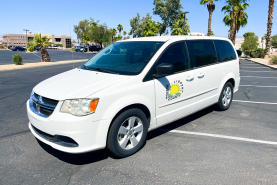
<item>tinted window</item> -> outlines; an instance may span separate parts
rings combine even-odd
[[[213,41],[208,40],[206,41],[188,41],[191,58],[192,59],[194,60],[194,67],[199,67],[212,64],[217,62],[217,57]]]
[[[168,48],[166,50],[159,59],[157,63],[157,67],[160,64],[164,63],[168,63],[173,65],[175,69],[175,72],[177,72],[189,69],[190,68],[189,63],[189,61],[186,46],[185,42],[181,42],[172,45]]]
[[[232,46],[228,41],[216,40],[214,41],[216,46],[219,57],[219,61],[225,61],[229,60],[236,59],[236,54],[233,47]]]

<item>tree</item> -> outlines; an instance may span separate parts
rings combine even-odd
[[[149,13],[148,12],[145,18],[144,16],[141,20],[140,17],[139,13],[137,13],[137,16],[130,20],[130,23],[131,29],[129,33],[129,35],[133,35],[133,38],[140,37],[142,37],[143,29],[146,23],[151,19],[152,19],[152,15],[151,17]]]
[[[117,30],[114,28],[111,29],[112,37],[112,44],[114,42],[114,38],[117,33]]]
[[[51,62],[50,57],[47,51],[44,46],[48,46],[50,44],[49,40],[52,39],[47,37],[47,36],[42,37],[41,34],[42,33],[35,33],[34,36],[35,45],[40,47],[41,49],[41,61],[44,62]]]
[[[215,11],[215,6],[214,1],[219,1],[217,0],[200,0],[200,4],[202,5],[206,5],[207,3],[207,8],[209,13],[208,26],[208,31],[207,36],[212,36],[211,33],[211,28],[212,16],[214,9]]]
[[[215,34],[213,30],[210,30],[210,35],[209,36],[215,36]],[[207,37],[208,35],[209,34],[206,35]]]
[[[101,24],[103,25],[99,25],[95,27],[92,27],[91,30],[89,37],[90,37],[91,41],[93,41],[100,44],[101,49],[104,42],[105,43],[110,43],[110,40],[112,36],[112,32],[111,29],[108,29],[106,24]]]
[[[254,35],[256,34],[252,32],[248,32],[243,35],[245,39],[242,45],[241,44],[242,51],[246,51],[250,52],[258,49],[258,44],[259,46],[258,40],[258,36]]]
[[[168,27],[172,28],[173,24],[178,17],[178,15],[182,13],[181,9],[183,8],[181,2],[180,4],[180,0],[154,0],[153,4],[156,6],[153,9],[153,14],[155,15],[159,15],[163,22],[163,24],[162,22],[164,33]]]
[[[235,25],[235,32],[232,37],[232,39],[230,35],[229,39],[233,41],[234,40],[236,39],[236,33],[238,33],[241,27],[245,27],[247,25],[248,21],[248,14],[242,10],[241,10],[236,18]],[[231,26],[233,21],[233,16],[231,16],[230,12],[232,12],[231,7],[229,6],[225,6],[225,10],[224,10],[226,15],[225,16],[223,19],[223,23],[224,22],[226,26]],[[229,31],[230,33],[230,30]]]
[[[158,32],[160,36],[165,33],[166,30],[164,29],[166,28],[162,23],[158,22],[157,21],[157,26],[159,30],[159,32]]]
[[[184,21],[184,14],[179,14],[178,18],[175,21],[172,26],[171,35],[188,35],[188,34],[190,31],[190,27],[187,23],[188,19],[186,18],[185,24]]]
[[[222,8],[222,12],[223,10],[227,16],[228,14],[230,17],[229,19],[231,20],[230,29],[230,39],[233,43],[235,46],[235,41],[236,27],[237,29],[236,24],[238,19],[242,19],[244,12],[249,5],[249,4],[245,2],[247,2],[247,0],[226,0],[227,5],[226,5]],[[248,16],[247,17],[248,19]]]
[[[121,40],[122,40],[122,36],[121,35],[117,35],[119,36],[114,37],[114,42]]]
[[[271,45],[275,48],[277,48],[277,35],[273,35],[275,36],[272,36],[271,41]]]
[[[84,21],[80,21],[78,25],[74,25],[74,31],[76,34],[78,39],[81,39],[82,42],[84,40],[84,36],[87,35],[88,37],[90,30],[91,32],[91,26],[92,22],[90,22],[94,19],[89,18],[92,20],[90,21],[86,19]]]
[[[124,38],[125,36],[127,33],[128,32],[124,31],[123,32]]]
[[[270,43],[272,28],[273,22],[273,18],[274,4],[274,0],[269,0],[269,4],[268,17],[267,30],[266,45],[266,57],[267,59],[270,51]]]
[[[119,30],[119,35],[121,35],[121,31],[123,30],[123,27],[120,23],[117,27],[118,32]]]
[[[150,36],[157,36],[157,34],[159,31],[159,29],[158,29],[156,21],[153,21],[151,18],[144,26],[142,35],[145,37]]]

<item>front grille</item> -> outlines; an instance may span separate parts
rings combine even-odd
[[[39,95],[35,93],[34,92],[34,96],[37,100]]]
[[[43,107],[40,107],[40,111],[39,109],[40,113],[41,113],[47,116],[48,117],[52,114],[53,110],[47,109]]]
[[[57,105],[59,101],[50,99],[48,98],[42,97],[42,102],[43,102],[50,105],[56,106]]]
[[[47,118],[48,117],[52,114],[56,107],[59,101],[57,100],[50,99],[39,95],[35,93],[33,93],[30,98],[30,109],[35,113],[40,116]]]

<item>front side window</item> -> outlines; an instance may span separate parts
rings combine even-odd
[[[89,60],[82,67],[82,69],[94,70],[95,69],[102,70],[103,72],[108,71],[119,74],[126,75],[136,75],[140,73],[148,63],[153,56],[162,45],[164,42],[137,41],[136,41],[131,42],[122,42],[114,43],[102,50],[96,55]]]
[[[232,60],[237,58],[236,54],[233,47],[232,46],[228,41],[218,40],[216,40],[214,41],[218,52],[220,57],[219,58],[219,62],[224,61]]]
[[[188,41],[188,46],[190,50],[190,58],[194,60],[194,67],[199,67],[208,65],[212,64],[217,63],[217,57],[213,41],[209,40],[202,40],[198,41]]]
[[[190,68],[189,60],[188,56],[185,42],[182,42],[174,44],[167,48],[160,58],[158,59],[157,66],[160,64],[165,63],[171,64],[174,66],[175,70],[175,72],[178,72],[186,70]]]

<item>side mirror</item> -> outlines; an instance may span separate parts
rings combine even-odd
[[[156,70],[157,74],[154,74],[154,77],[162,77],[173,74],[175,71],[174,66],[171,64],[165,63],[163,63],[159,65],[156,67]]]

